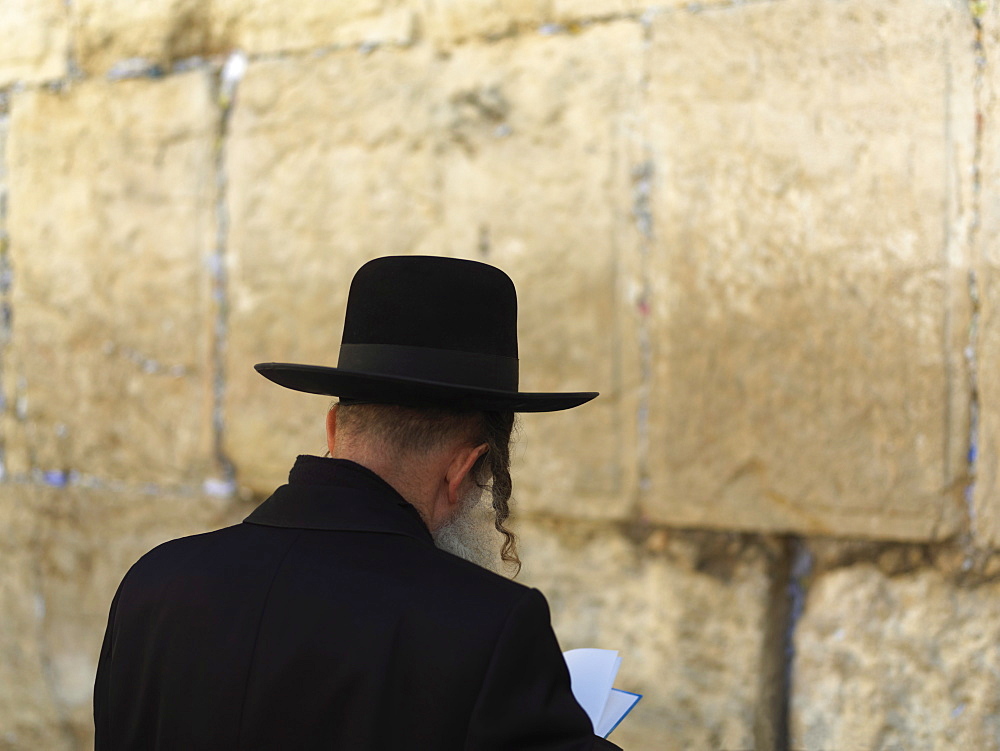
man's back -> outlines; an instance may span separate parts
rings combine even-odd
[[[586,749],[595,744],[586,715],[574,701],[542,595],[436,549],[417,512],[375,475],[350,462],[301,457],[289,481],[241,525],[168,543],[150,552],[130,570],[116,595],[94,691],[98,749]]]

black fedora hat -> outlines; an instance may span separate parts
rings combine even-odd
[[[260,363],[254,367],[261,375],[284,387],[304,392],[341,397],[342,401],[523,412],[555,411],[576,407],[598,396],[597,392],[557,393],[526,393],[518,391],[517,304],[514,284],[503,271],[487,264],[460,259],[424,256],[389,256],[372,260],[359,269],[351,283],[337,367],[284,363]]]

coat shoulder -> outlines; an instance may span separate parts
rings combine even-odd
[[[154,547],[140,557],[128,570],[123,578],[123,586],[132,581],[139,580],[145,581],[165,577],[175,578],[194,568],[203,568],[207,560],[217,559],[221,562],[239,556],[240,549],[246,547],[248,531],[252,537],[254,530],[245,529],[251,525],[237,524],[228,527],[168,540]],[[277,535],[268,535],[274,542],[278,542]],[[280,530],[286,538],[290,530]]]

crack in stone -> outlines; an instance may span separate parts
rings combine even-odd
[[[639,373],[636,420],[638,499],[637,511],[641,514],[642,502],[651,485],[649,465],[650,457],[649,414],[652,395],[653,363],[654,356],[650,324],[651,306],[651,288],[649,260],[655,240],[655,225],[652,209],[655,169],[652,146],[646,129],[651,75],[651,57],[652,25],[645,20],[642,22],[643,36],[642,69],[639,85],[640,94],[638,123],[641,134],[642,161],[632,167],[632,219],[639,235],[638,252],[638,286],[634,301],[628,301],[635,305],[638,325]]]
[[[770,584],[767,596],[766,617],[763,629],[763,644],[759,674],[758,703],[755,712],[753,729],[754,747],[760,751],[788,751],[790,689],[792,646],[795,626],[801,607],[796,608],[801,591],[801,583],[794,578],[796,556],[802,545],[798,537],[774,538],[777,550],[768,567]]]
[[[945,284],[942,334],[944,373],[944,391],[943,395],[944,415],[943,445],[944,485],[947,485],[954,469],[951,460],[952,443],[951,432],[953,413],[951,406],[951,396],[956,383],[951,350],[953,343],[953,305],[952,284]],[[960,189],[951,150],[948,146],[953,140],[953,116],[951,110],[954,86],[949,44],[945,41],[944,68],[945,83],[943,99],[944,123],[943,139],[950,156],[945,161],[942,179],[948,195],[953,197]],[[942,243],[941,264],[946,273],[951,266],[953,234],[952,229],[953,217],[949,198],[947,207],[942,213]],[[932,534],[936,537],[938,528],[946,511],[942,503]],[[959,205],[957,212],[962,211]]]
[[[794,694],[793,675],[795,656],[794,640],[796,631],[804,610],[808,588],[814,566],[814,558],[804,539],[798,536],[788,538],[786,554],[790,556],[787,577],[784,582],[785,600],[778,605],[786,608],[784,615],[786,625],[780,647],[780,656],[783,668],[780,678],[780,689],[774,710],[775,714],[774,719],[778,730],[774,739],[774,751],[790,751],[791,733],[791,701]]]
[[[76,44],[75,34],[71,33],[67,35],[66,58],[66,78],[69,80],[79,80],[85,78],[85,74],[79,65]],[[74,4],[75,0],[64,0],[64,6],[66,13],[67,21],[71,28],[74,26]]]
[[[978,455],[979,423],[978,361],[977,356],[978,333],[980,313],[979,295],[977,278],[974,270],[970,268],[968,276],[968,287],[972,308],[968,333],[968,341],[965,351],[967,364],[969,387],[969,412],[967,466],[967,482],[963,491],[968,527],[964,542],[966,547],[974,545],[976,529],[975,492]]]
[[[6,222],[8,201],[7,192],[7,166],[6,145],[10,119],[7,113],[7,98],[3,97],[0,103],[0,134],[4,134],[0,139],[0,412],[7,413],[13,404],[6,398],[5,377],[6,356],[11,339],[12,318],[10,300],[10,293],[12,281],[12,272],[10,267],[9,238],[6,228]],[[7,441],[6,430],[0,433],[0,483],[6,476],[6,451]]]
[[[649,455],[649,413],[652,394],[653,354],[652,336],[649,320],[651,313],[651,283],[649,279],[648,260],[654,240],[654,226],[650,204],[653,182],[654,166],[647,143],[642,146],[647,153],[647,159],[632,169],[633,196],[633,216],[636,228],[640,235],[639,250],[639,285],[634,303],[638,317],[638,336],[640,363],[640,381],[638,390],[637,439],[637,450],[639,493],[640,500],[650,486]]]
[[[120,346],[109,340],[105,342],[101,351],[108,356],[116,355],[133,364],[145,374],[150,375],[165,375],[170,377],[179,378],[190,375],[190,369],[186,365],[178,363],[172,364],[163,363],[152,357],[148,356],[134,348],[122,345]]]
[[[976,550],[976,519],[975,496],[979,446],[980,410],[978,379],[978,352],[980,317],[980,298],[978,280],[975,267],[981,220],[982,196],[982,164],[984,131],[983,94],[987,61],[983,39],[982,16],[985,11],[984,5],[972,0],[970,10],[974,33],[975,71],[973,85],[975,114],[972,174],[972,192],[967,242],[970,252],[970,266],[968,274],[968,289],[971,311],[964,354],[967,368],[969,403],[968,446],[966,458],[967,483],[964,489],[964,500],[967,519],[967,529],[961,541],[966,557],[962,567],[972,569],[979,557]]]
[[[122,480],[105,478],[80,472],[75,470],[36,468],[23,473],[9,474],[2,479],[5,484],[27,488],[49,488],[93,490],[133,497],[180,497],[229,496],[228,492],[223,493],[218,480],[207,480],[201,485],[186,483],[174,485],[163,485],[151,482],[133,483]]]
[[[227,59],[218,76],[218,101],[221,108],[218,124],[215,158],[217,193],[216,198],[216,241],[212,259],[213,292],[216,308],[212,354],[213,380],[213,435],[216,464],[222,477],[206,481],[206,490],[215,495],[234,494],[236,489],[236,466],[225,451],[225,424],[224,405],[226,384],[225,379],[225,354],[227,345],[229,308],[227,269],[226,265],[229,234],[229,215],[226,203],[228,183],[226,149],[230,119],[236,99],[238,86],[247,69],[248,59],[242,52],[235,52]]]

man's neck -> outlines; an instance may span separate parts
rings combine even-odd
[[[360,465],[378,475],[418,511],[425,524],[430,528],[427,510],[429,494],[426,481],[421,482],[421,475],[426,475],[426,468],[413,466],[415,462],[387,458],[373,453],[348,449],[334,452],[331,458],[348,460]]]

